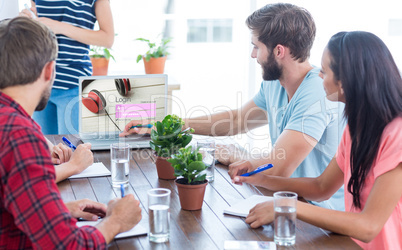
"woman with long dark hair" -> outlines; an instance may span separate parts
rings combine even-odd
[[[283,178],[257,174],[250,177],[235,176],[233,182],[259,183],[272,190],[285,190],[297,192],[301,196],[310,200],[326,200],[343,184],[345,185],[345,212],[326,209],[301,202],[297,204],[297,215],[299,219],[334,232],[351,236],[363,249],[402,249],[402,187],[400,183],[402,179],[402,81],[401,76],[391,54],[384,43],[376,35],[366,32],[356,31],[354,32],[340,32],[331,38],[323,54],[321,75],[328,100],[345,102],[345,116],[347,124],[336,155],[321,176],[314,178]],[[246,221],[254,228],[273,221],[274,214],[271,201],[253,207]]]

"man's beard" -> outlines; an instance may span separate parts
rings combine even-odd
[[[42,94],[41,99],[39,103],[35,109],[35,111],[42,111],[46,106],[48,102],[50,96],[51,88],[50,89],[46,89]]]
[[[263,74],[263,80],[267,81],[276,80],[277,80],[282,76],[283,68],[279,66],[277,62],[276,62],[272,51],[269,56],[266,63],[262,64]]]

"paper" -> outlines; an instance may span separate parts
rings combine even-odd
[[[265,249],[274,250],[276,249],[276,245],[274,242],[270,241],[225,241],[224,244],[224,249]]]
[[[254,195],[250,197],[241,201],[233,206],[228,208],[223,211],[223,213],[242,217],[246,217],[249,213],[250,209],[251,209],[256,205],[260,203],[268,201],[273,200],[273,196],[271,196]]]
[[[138,224],[135,226],[130,230],[116,235],[115,238],[116,239],[124,238],[129,237],[144,235],[148,233],[148,232],[147,228],[146,228],[140,224]],[[94,226],[97,224],[102,220],[100,219],[97,221],[79,221],[75,224],[79,227],[86,226],[86,225],[90,226]]]
[[[106,176],[110,176],[111,174],[111,173],[105,166],[102,162],[96,162],[98,163],[94,163],[82,172],[79,174],[69,177],[69,179],[82,178],[93,177]]]

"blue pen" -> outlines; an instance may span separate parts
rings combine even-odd
[[[254,170],[254,171],[240,175],[240,176],[244,176],[245,177],[253,175],[260,172],[264,171],[273,167],[273,165],[271,164],[265,164],[267,165],[263,165]]]
[[[122,184],[120,185],[121,193],[121,198],[123,198],[125,196],[124,191],[124,184]]]
[[[141,124],[137,124],[139,125],[135,125],[131,127],[130,128],[130,129],[137,128],[152,128],[153,126],[153,124],[147,124],[143,125]]]
[[[69,141],[66,137],[63,137],[62,139],[63,141],[66,145],[74,150],[76,149],[76,146]]]

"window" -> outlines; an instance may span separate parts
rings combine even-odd
[[[187,36],[187,43],[210,43],[215,42],[213,43],[224,42],[232,42],[232,29],[233,23],[232,19],[189,19],[187,22],[188,27]]]
[[[388,35],[391,36],[402,36],[402,19],[391,19],[389,20],[388,31]]]

